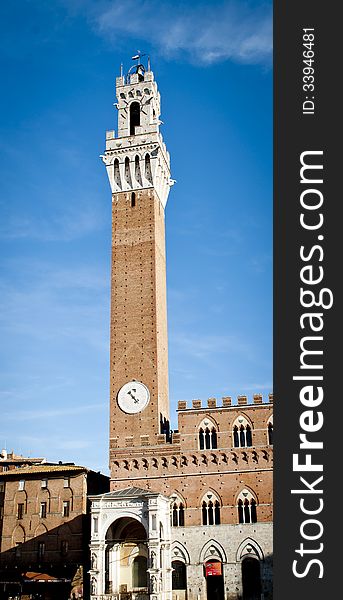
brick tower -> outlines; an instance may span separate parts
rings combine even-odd
[[[110,467],[113,479],[113,461],[123,453],[141,454],[149,436],[150,444],[156,444],[156,436],[169,433],[167,326],[164,211],[170,187],[173,182],[170,178],[169,156],[159,130],[160,120],[160,95],[152,72],[140,63],[131,68],[126,78],[122,75],[116,78],[116,89],[118,116],[118,136],[113,130],[106,133],[106,149],[103,159],[106,166],[112,192],[112,245],[110,355]]]
[[[92,557],[91,582],[91,600],[112,600],[114,594],[121,598],[139,597],[144,600],[251,600],[272,598],[272,473],[273,451],[273,395],[264,402],[261,394],[254,394],[252,404],[246,396],[239,396],[235,405],[227,395],[218,402],[210,397],[205,405],[198,398],[190,404],[180,400],[178,404],[178,429],[171,432],[169,428],[164,213],[170,185],[169,157],[159,132],[160,98],[152,72],[138,64],[116,79],[118,134],[107,132],[105,161],[112,191],[111,347],[110,451],[111,492],[91,497],[92,525],[91,551]]]

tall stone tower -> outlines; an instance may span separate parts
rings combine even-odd
[[[113,130],[106,133],[106,151],[102,158],[106,166],[112,192],[112,249],[111,282],[110,370],[110,466],[112,479],[114,461],[124,454],[141,455],[148,435],[151,444],[155,444],[156,436],[169,433],[168,365],[164,212],[170,187],[173,182],[170,178],[170,159],[160,132],[160,95],[152,72],[140,63],[131,68],[126,78],[122,74],[116,78],[116,89],[118,116],[118,136]]]
[[[210,397],[204,405],[201,400],[178,401],[178,429],[171,434],[169,429],[164,211],[170,187],[169,157],[159,132],[160,98],[152,73],[137,63],[126,76],[117,77],[118,136],[113,131],[107,132],[105,161],[112,190],[113,211],[111,297],[111,370],[110,450],[111,492],[97,496],[90,496],[92,527],[91,547],[92,565],[90,575],[92,600],[107,600],[127,594],[147,600],[232,600],[264,598],[271,600],[273,413],[273,396],[263,403],[262,394],[255,394],[250,404],[246,396],[239,396],[235,406],[228,395],[220,400]]]

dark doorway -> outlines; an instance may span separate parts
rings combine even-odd
[[[205,566],[205,571],[207,587],[207,600],[224,600],[224,580],[222,572],[222,563],[219,561],[208,561]],[[217,574],[210,574],[212,573],[219,573]]]
[[[181,561],[173,561],[172,564],[173,571],[172,572],[172,590],[187,590],[186,569],[186,564]]]
[[[243,600],[260,600],[261,596],[261,584],[260,569],[260,565],[258,560],[253,558],[248,557],[242,560],[242,573],[243,595]]]

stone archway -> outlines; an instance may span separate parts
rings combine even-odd
[[[134,518],[128,517],[123,517],[118,519],[110,525],[106,533],[105,562],[105,593],[131,592],[135,591],[148,592],[148,587],[147,562],[148,558],[147,541],[147,534],[143,524]]]
[[[91,568],[89,572],[91,587],[91,600],[113,600],[113,596],[139,596],[140,600],[172,600],[171,536],[170,513],[170,498],[159,493],[132,487],[95,496],[90,496],[92,529],[90,549],[91,553]]]

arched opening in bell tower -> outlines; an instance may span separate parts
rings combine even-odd
[[[140,522],[133,518],[127,517],[122,517],[110,525],[106,534],[105,565],[105,589],[107,594],[129,593],[134,591],[143,593],[147,592],[148,586],[148,573],[147,575],[148,561],[147,534],[145,528]]]
[[[135,128],[140,125],[140,104],[137,102],[132,102],[130,106],[130,135],[135,135]]]

